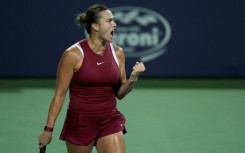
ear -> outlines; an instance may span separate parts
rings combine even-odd
[[[99,31],[99,27],[98,24],[94,23],[91,24],[93,25],[91,25],[93,30],[95,30],[97,33]]]

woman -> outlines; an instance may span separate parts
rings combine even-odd
[[[61,109],[68,89],[69,87],[70,100],[63,129],[60,135],[60,139],[66,141],[68,153],[91,153],[94,145],[99,153],[126,153],[123,134],[126,133],[124,116],[117,110],[116,103],[116,98],[121,99],[131,91],[135,82],[140,74],[145,71],[144,63],[136,62],[133,68],[129,79],[126,78],[125,65],[125,59],[123,50],[119,47],[111,44],[116,25],[113,14],[106,6],[95,4],[87,9],[87,11],[78,15],[76,19],[79,24],[84,24],[89,37],[78,42],[70,47],[63,53],[58,66],[56,88],[54,96],[50,105],[47,121],[44,130],[39,137],[39,148],[42,148],[51,141],[54,124]]]

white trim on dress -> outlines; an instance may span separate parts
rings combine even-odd
[[[84,59],[84,52],[79,43],[77,43],[73,45],[76,46],[80,51]]]
[[[119,63],[117,57],[113,46],[111,42],[110,45],[112,52],[114,58],[119,68]]]

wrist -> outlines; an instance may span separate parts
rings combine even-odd
[[[138,76],[131,75],[129,79],[131,83],[132,82],[136,82],[138,80]]]
[[[53,127],[45,126],[44,129],[44,131],[49,132],[53,132]]]
[[[139,75],[139,73],[133,71],[133,73],[132,71],[130,76],[134,77],[138,77]]]

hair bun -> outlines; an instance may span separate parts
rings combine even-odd
[[[85,13],[81,13],[75,17],[77,18],[75,19],[78,25],[85,24],[87,21],[86,14]]]

